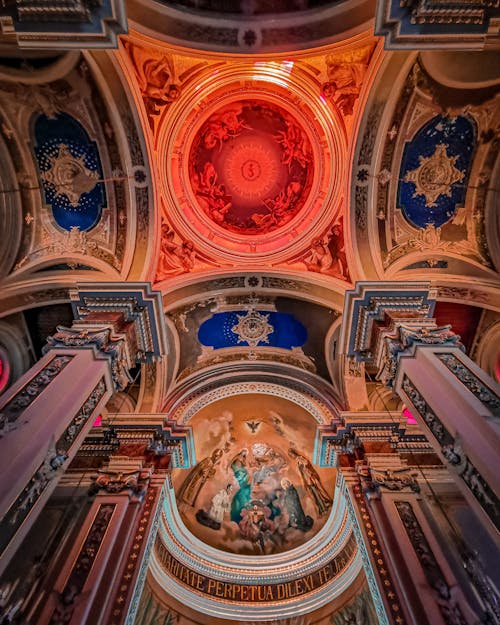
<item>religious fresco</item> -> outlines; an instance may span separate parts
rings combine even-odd
[[[242,100],[225,106],[211,115],[201,127],[191,148],[189,163],[193,191],[199,206],[214,223],[223,228],[236,233],[252,235],[274,231],[291,221],[304,205],[311,187],[314,169],[311,144],[304,130],[290,113],[273,103],[261,100]]]
[[[215,402],[203,409],[188,422],[195,433],[195,446],[198,463],[188,471],[177,471],[174,477],[177,503],[183,521],[192,533],[207,544],[224,551],[252,555],[272,554],[287,551],[302,544],[314,536],[325,524],[332,506],[335,481],[335,470],[313,466],[312,459],[316,422],[307,411],[285,399],[266,395],[252,394],[231,397]]]
[[[52,116],[39,115],[34,122],[33,131],[35,142],[35,151],[45,202],[50,207],[54,220],[60,228],[69,231],[76,228],[82,232],[90,230],[98,223],[103,208],[106,204],[106,197],[103,183],[98,181],[103,177],[99,153],[97,147],[81,124],[71,116],[65,113],[58,113]]]
[[[451,117],[438,115],[423,126],[405,147],[401,164],[398,203],[406,220],[412,225],[418,228],[434,227],[439,228],[456,216],[458,208],[464,204],[468,177],[472,161],[476,138],[476,130],[474,122],[466,116]]]

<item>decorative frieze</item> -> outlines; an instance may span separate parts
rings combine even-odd
[[[489,388],[468,368],[454,355],[450,353],[440,353],[435,355],[474,396],[482,402],[491,412],[496,417],[500,417],[500,397]]]
[[[325,563],[319,568],[299,577],[278,583],[262,583],[258,584],[236,583],[229,581],[223,581],[200,573],[189,568],[178,560],[170,553],[161,540],[161,536],[157,536],[155,548],[157,556],[165,571],[178,582],[199,593],[228,602],[244,603],[250,601],[260,603],[284,601],[303,596],[316,591],[323,586],[330,583],[343,572],[353,560],[357,552],[357,547],[355,538],[352,533],[341,552],[336,554],[331,560]]]
[[[500,530],[500,501],[488,484],[462,449],[459,440],[452,436],[415,386],[405,374],[402,381],[402,389],[415,409],[426,424],[432,434],[440,444],[443,456],[463,480],[478,503],[494,524],[496,528]]]

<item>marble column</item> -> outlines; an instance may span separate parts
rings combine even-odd
[[[485,525],[496,542],[500,544],[500,477],[495,468],[500,450],[500,413],[499,386],[473,363],[462,350],[459,338],[448,326],[439,327],[432,316],[435,299],[428,283],[393,283],[363,282],[357,284],[355,290],[346,293],[344,316],[346,320],[341,338],[342,354],[365,364],[366,370],[397,393],[408,406],[436,452],[455,477],[458,485]]]
[[[1,429],[0,448],[0,472],[2,479],[0,490],[0,573],[2,572],[54,489],[60,476],[71,461],[100,411],[115,391],[124,389],[130,380],[129,370],[138,364],[159,358],[166,353],[166,339],[160,293],[151,291],[147,283],[92,283],[79,286],[71,295],[75,319],[71,328],[58,327],[54,335],[49,337],[45,355],[0,398]]]

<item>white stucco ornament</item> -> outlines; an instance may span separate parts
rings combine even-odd
[[[434,207],[437,199],[441,194],[451,196],[451,188],[454,183],[462,181],[466,174],[455,167],[458,156],[448,156],[446,150],[447,146],[444,144],[438,144],[433,154],[429,157],[419,157],[419,166],[415,169],[406,173],[404,180],[406,182],[413,182],[416,188],[413,196],[422,195],[425,197],[427,207]]]
[[[274,330],[273,326],[268,323],[269,315],[263,314],[253,310],[249,310],[243,315],[237,315],[238,321],[231,329],[238,337],[238,343],[242,343],[246,342],[250,347],[255,347],[260,343],[269,343],[268,337]]]

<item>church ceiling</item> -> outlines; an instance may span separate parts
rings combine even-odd
[[[367,116],[365,130],[358,140],[359,148],[353,186],[357,238],[361,250],[364,240],[369,239],[378,275],[394,276],[401,272],[412,271],[414,276],[430,271],[439,279],[444,275],[482,275],[487,279],[494,274],[498,243],[485,224],[492,223],[492,214],[496,212],[491,202],[494,176],[493,171],[498,158],[498,125],[499,121],[498,90],[494,85],[472,89],[470,83],[456,84],[453,89],[439,84],[427,74],[417,58],[412,65],[408,64],[401,68],[399,77],[405,77],[397,96],[384,89],[384,76],[379,76],[379,100],[374,99]],[[364,254],[363,263],[369,258]]]
[[[341,477],[333,467],[336,452],[358,427],[368,429],[375,410],[392,424],[377,423],[367,450],[395,455],[396,448],[376,437],[398,429],[421,444],[417,425],[401,417],[401,406],[342,351],[340,342],[344,293],[361,280],[428,280],[437,293],[437,323],[449,323],[490,372],[498,372],[498,356],[479,334],[493,344],[499,335],[498,269],[500,265],[498,195],[500,107],[498,81],[442,77],[440,66],[415,53],[391,53],[359,24],[367,2],[359,2],[360,20],[349,39],[335,42],[336,28],[348,29],[352,23],[325,19],[331,10],[353,2],[312,2],[315,16],[301,32],[304,2],[296,2],[295,24],[287,14],[278,26],[266,27],[260,20],[265,4],[250,0],[239,4],[243,15],[225,15],[217,25],[209,14],[203,25],[196,5],[190,25],[181,19],[163,20],[165,32],[155,40],[151,20],[177,11],[166,1],[144,10],[144,21],[120,39],[117,51],[73,53],[35,66],[0,64],[0,206],[5,217],[5,240],[0,247],[0,314],[10,322],[0,323],[0,385],[12,363],[5,356],[9,323],[11,343],[19,339],[24,318],[32,325],[31,347],[38,351],[53,319],[68,314],[69,291],[79,281],[148,281],[162,294],[169,354],[162,361],[143,364],[133,392],[116,394],[107,406],[132,442],[119,448],[123,454],[142,458],[155,442],[183,440],[172,457],[159,530],[151,549],[152,562],[140,625],[153,625],[157,617],[173,624],[184,609],[192,614],[181,623],[196,623],[205,610],[214,623],[237,618],[253,604],[245,619],[287,618],[295,625],[302,614],[313,615],[308,622],[329,625],[375,619]],[[158,422],[136,442],[138,414]],[[141,9],[139,0],[130,0],[132,17]],[[251,12],[257,17],[251,26],[241,24]],[[325,46],[308,50],[308,42]]]
[[[375,45],[370,39],[329,54],[292,61],[282,57],[271,61],[226,60],[220,57],[196,56],[157,46],[135,35],[124,41],[124,63],[133,70],[143,103],[155,155],[162,206],[162,232],[156,276],[158,282],[183,273],[258,262],[329,275],[347,283],[351,279],[345,250],[343,216],[348,144],[352,135],[355,112]]]
[[[172,310],[167,317],[172,320],[178,335],[179,354],[177,379],[180,380],[205,367],[226,362],[263,360],[287,363],[317,374],[328,380],[329,375],[325,358],[325,342],[329,329],[338,316],[332,309],[312,303],[285,297],[257,295],[251,292],[247,295],[213,296],[195,304],[191,304]]]
[[[136,236],[139,244],[141,234],[148,228],[149,210],[144,156],[130,110],[126,110],[119,121],[110,112],[110,93],[104,94],[100,83],[102,75],[99,69],[74,53],[61,57],[59,61],[41,69],[34,81],[35,68],[15,70],[0,67],[0,95],[3,138],[8,166],[17,192],[13,199],[23,208],[17,212],[18,221],[9,226],[10,238],[17,247],[10,255],[14,276],[35,272],[73,272],[80,277],[83,272],[100,272],[116,278],[131,271],[130,245]],[[126,125],[129,142],[124,150],[123,136]],[[119,92],[119,85],[113,85],[110,74],[110,86]]]

